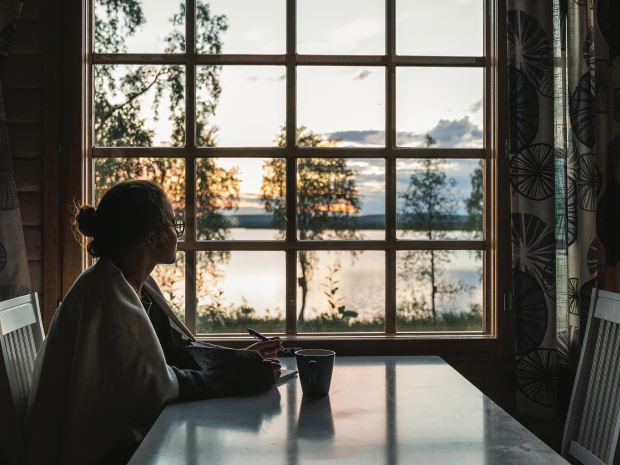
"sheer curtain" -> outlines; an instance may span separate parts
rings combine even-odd
[[[7,121],[2,93],[0,84],[0,301],[30,293],[30,278],[20,211],[8,135]],[[16,21],[22,6],[22,2],[13,0],[1,0],[0,5],[0,79],[4,69],[13,38]]]
[[[558,392],[571,392],[570,377],[557,375],[576,370],[588,315],[590,298],[593,287],[620,292],[620,108],[620,2],[616,0],[558,0],[539,2],[528,0],[508,0],[507,37],[509,70],[510,162],[512,215],[513,285],[519,412],[543,418],[552,418],[557,412]]]

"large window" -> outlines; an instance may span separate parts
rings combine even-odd
[[[267,333],[429,333],[489,334],[488,302],[489,254],[484,186],[488,170],[488,66],[484,0],[110,0],[94,0],[93,81],[93,189],[95,203],[113,184],[130,179],[151,179],[163,187],[186,226],[176,264],[156,268],[155,276],[173,308],[196,334],[240,333],[248,326]]]

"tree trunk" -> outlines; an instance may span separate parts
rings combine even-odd
[[[307,263],[300,256],[300,263],[302,271],[302,276],[300,285],[302,288],[302,304],[299,316],[297,322],[297,328],[299,329],[303,327],[304,323],[304,313],[306,304],[306,300],[308,288],[306,276],[306,271]]]
[[[438,322],[436,310],[436,294],[437,290],[435,284],[435,275],[434,256],[434,252],[435,251],[431,250],[431,271],[430,275],[431,279],[432,293],[431,297],[432,311],[434,326],[435,331],[438,331]]]

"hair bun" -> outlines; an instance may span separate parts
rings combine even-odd
[[[78,214],[76,218],[80,232],[85,236],[90,237],[94,237],[97,229],[97,221],[98,217],[95,208],[89,205],[86,205],[81,207]]]

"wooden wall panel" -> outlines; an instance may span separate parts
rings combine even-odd
[[[8,122],[29,123],[35,123],[42,122],[43,116],[43,95],[41,89],[8,88],[4,93],[5,108]]]
[[[43,19],[44,13],[44,0],[27,0],[23,5],[20,14],[19,21],[32,20],[39,19]]]
[[[34,291],[39,293],[39,301],[42,302],[43,288],[43,260],[29,260],[29,268],[31,280],[31,284]]]
[[[24,228],[24,235],[31,279],[32,290],[39,293],[39,301],[43,302],[43,153],[43,87],[44,83],[43,62],[43,1],[29,1],[24,3],[21,15],[16,27],[14,42],[1,77],[2,89],[8,124],[9,137]]]
[[[42,226],[39,225],[35,226],[23,226],[25,242],[26,242],[26,247],[27,257],[29,261],[34,260],[41,261],[43,257],[42,255],[43,245],[43,231]]]
[[[23,191],[18,193],[21,212],[22,222],[24,226],[41,226],[43,223],[43,192]]]
[[[14,157],[13,162],[15,171],[15,175],[18,192],[28,191],[31,192],[43,192],[43,170],[41,158],[27,157],[29,158],[20,158]]]
[[[9,54],[6,62],[4,74],[2,78],[2,84],[4,88],[8,88],[15,89],[19,88],[42,89],[43,83],[43,63],[42,56],[37,54],[29,55],[15,55]]]
[[[22,54],[42,54],[43,50],[43,35],[42,20],[29,20],[21,18],[20,17],[16,30],[14,41],[10,52],[17,55]]]
[[[8,126],[9,139],[13,158],[20,157],[43,157],[42,141],[43,141],[43,123],[10,123],[9,121]],[[9,89],[4,92],[9,93],[13,90]]]

